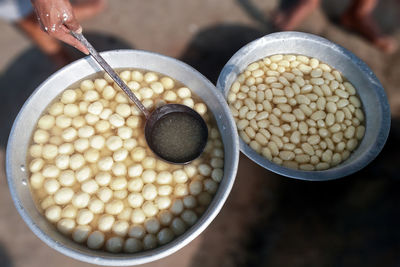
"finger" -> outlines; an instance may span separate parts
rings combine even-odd
[[[79,27],[79,29],[74,32],[81,34],[82,34],[82,27]]]
[[[42,31],[47,32],[48,28],[46,26],[45,28],[44,22],[38,14],[35,8],[35,13],[36,11],[35,15],[38,22],[39,26]]]
[[[69,33],[70,31],[64,26],[63,25],[64,28],[52,34],[54,37],[74,47],[87,55],[89,54],[89,52],[85,46]]]
[[[65,21],[64,19],[64,24],[69,30],[76,31],[77,31],[82,28],[81,27],[79,23],[75,18],[74,16],[70,14],[66,19]]]
[[[40,28],[42,31],[47,33],[47,26],[46,28],[40,19],[38,20]]]

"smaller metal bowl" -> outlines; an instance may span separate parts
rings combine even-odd
[[[322,171],[304,171],[292,169],[273,163],[249,147],[244,141],[240,138],[240,150],[249,158],[261,166],[278,174],[297,179],[317,181],[337,179],[351,174],[361,169],[370,163],[381,151],[389,134],[390,124],[390,110],[386,94],[381,84],[370,68],[360,59],[346,49],[324,38],[312,34],[297,32],[280,32],[267,35],[249,43],[234,54],[221,71],[216,87],[223,92],[226,98],[233,82],[236,78],[249,64],[265,57],[277,54],[299,54],[317,58],[338,70],[354,85],[362,102],[366,120],[366,129],[364,137],[359,145],[349,158],[335,167]]]

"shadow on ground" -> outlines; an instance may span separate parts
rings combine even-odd
[[[397,0],[386,0],[384,1],[377,1],[377,5],[373,12],[373,17],[381,30],[387,34],[391,34],[397,30],[399,26],[400,22],[400,2]],[[340,16],[348,9],[355,0],[338,0],[334,1],[330,0],[321,0],[321,6],[324,12],[328,17],[331,21],[338,24],[340,20]],[[292,1],[290,0],[284,0],[287,1]]]
[[[243,253],[243,241],[249,233],[247,226],[254,224],[260,214],[256,212],[258,208],[252,204],[264,198],[261,195],[262,190],[254,191],[258,188],[274,188],[277,176],[267,171],[256,165],[242,155],[240,158],[240,163],[236,180],[232,191],[224,207],[218,216],[207,229],[204,234],[205,237],[191,262],[191,267],[204,266],[237,266],[245,262],[246,253]],[[223,24],[203,29],[195,35],[180,58],[183,61],[192,66],[204,75],[215,84],[222,69],[227,62],[232,56],[236,52],[246,44],[270,32],[241,25],[231,24]],[[263,211],[267,212],[265,205]],[[270,195],[268,191],[266,195]]]
[[[397,228],[400,223],[400,215],[398,211],[400,200],[398,189],[400,185],[399,172],[400,119],[393,119],[390,136],[384,150],[367,168],[353,175],[339,180],[324,182],[307,182],[290,179],[279,176],[262,169],[242,156],[235,185],[225,207],[215,221],[206,231],[206,237],[192,262],[192,266],[317,266],[399,266],[400,235]],[[181,59],[198,70],[215,83],[223,66],[236,51],[249,42],[268,33],[239,25],[218,25],[201,31],[192,40]]]
[[[180,59],[192,66],[205,76],[212,82],[215,84],[223,67],[236,51],[248,43],[269,33],[269,32],[241,25],[229,24],[224,24],[202,29],[199,33],[195,35],[182,55]]]
[[[249,16],[254,20],[259,23],[260,27],[267,31],[271,31],[273,27],[272,26],[271,22],[267,16],[266,17],[265,11],[261,10],[250,0],[236,0],[237,3],[247,14]]]
[[[8,254],[5,248],[1,243],[0,246],[0,266],[3,267],[12,267],[14,266],[9,255]]]
[[[20,54],[6,69],[0,76],[0,106],[1,110],[0,114],[0,125],[2,126],[0,130],[0,147],[6,147],[9,134],[12,124],[23,104],[35,89],[38,86],[53,73],[57,70],[52,62],[42,53],[37,48],[32,47]],[[85,35],[98,51],[103,51],[117,49],[126,49],[133,47],[123,40],[109,35],[105,35],[101,33],[92,33],[88,32]],[[74,60],[83,57],[81,53],[72,48],[68,48]]]
[[[400,235],[398,228],[400,221],[400,215],[398,209],[400,205],[400,197],[398,190],[400,183],[399,175],[400,169],[399,163],[400,153],[397,148],[400,147],[400,120],[394,119],[392,123],[391,132],[385,147],[376,160],[363,170],[353,175],[335,181],[321,182],[307,182],[288,179],[282,177],[276,189],[277,198],[274,203],[274,210],[273,214],[262,212],[264,204],[271,199],[259,199],[258,204],[262,214],[260,220],[248,230],[249,236],[247,244],[243,248],[247,255],[244,266],[353,266],[399,266]]]

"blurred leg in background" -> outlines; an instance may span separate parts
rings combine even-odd
[[[274,18],[274,23],[276,27],[280,30],[285,31],[290,31],[294,30],[302,23],[304,19],[314,11],[320,4],[320,0],[297,0],[295,4],[283,10],[279,10],[276,14]]]
[[[354,0],[350,7],[344,14],[341,19],[342,24],[346,27],[352,30],[357,32],[372,43],[377,47],[383,51],[387,53],[392,53],[397,49],[397,45],[394,39],[390,37],[383,34],[375,21],[372,16],[372,13],[377,4],[378,0]]]
[[[61,67],[71,62],[72,59],[63,45],[57,40],[51,37],[41,29],[41,27],[33,11],[30,1],[26,0],[0,0],[0,17],[16,25],[23,33],[27,35],[30,39],[44,54],[48,56],[57,67]],[[80,21],[91,18],[101,12],[105,6],[105,0],[85,0],[80,1],[71,1],[76,18]]]
[[[386,53],[393,53],[397,48],[396,41],[392,38],[383,34],[372,16],[372,13],[376,6],[378,0],[353,0],[350,6],[342,17],[340,22],[347,28],[358,33],[369,41],[375,46]],[[295,30],[307,16],[311,14],[320,4],[320,0],[299,0],[291,7],[283,10],[279,10],[275,16],[274,21],[275,26],[280,30],[286,31]]]

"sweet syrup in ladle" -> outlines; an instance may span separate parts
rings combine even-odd
[[[153,113],[151,118],[146,123],[145,134],[147,142],[154,152],[160,157],[170,162],[177,163],[185,163],[189,162],[200,155],[205,147],[208,135],[207,127],[201,116],[191,109],[185,106],[176,104],[170,104],[159,108]],[[153,123],[152,118],[157,118]]]
[[[152,131],[151,138],[154,145],[154,149],[162,156],[170,161],[177,162],[184,162],[190,160],[190,155],[197,153],[198,141],[202,139],[202,128],[199,122],[195,120],[188,114],[175,112],[167,115],[160,119],[156,122]]]

